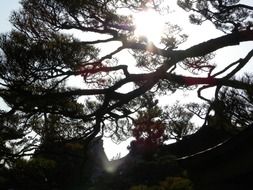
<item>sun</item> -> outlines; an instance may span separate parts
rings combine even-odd
[[[164,26],[165,22],[163,18],[160,14],[153,10],[147,10],[138,13],[134,15],[134,23],[136,28],[135,31],[135,36],[139,38],[145,38],[149,41],[155,43],[155,44],[160,42],[160,39],[162,35],[164,28]]]

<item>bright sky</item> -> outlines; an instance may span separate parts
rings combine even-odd
[[[213,25],[209,23],[205,23],[200,26],[192,25],[188,23],[188,18],[183,10],[178,10],[180,11],[172,12],[168,17],[160,18],[151,12],[142,14],[139,15],[136,19],[137,26],[136,35],[140,36],[143,35],[150,36],[149,40],[153,41],[157,41],[157,32],[161,32],[161,21],[167,19],[172,23],[177,24],[183,27],[184,33],[189,34],[188,41],[182,46],[180,48],[184,49],[191,46],[193,44],[197,44],[206,40],[217,37],[224,34],[221,32],[216,30]],[[230,47],[219,50],[216,53],[215,63],[219,66],[220,65],[223,67],[240,58],[246,55],[248,51],[252,48],[252,42],[244,43],[238,47]],[[11,24],[8,22],[11,11],[18,8],[20,5],[18,4],[19,0],[0,0],[0,33],[6,32],[11,29]],[[115,157],[117,153],[121,152],[121,157],[128,153],[126,148],[129,143],[129,140],[120,144],[121,145],[116,145],[109,140],[105,140],[104,143],[105,150],[109,158]],[[185,102],[181,101],[182,103],[186,103],[192,97],[197,97],[196,92],[191,93],[179,91],[180,92],[176,92],[175,96],[169,98],[172,103],[171,99],[179,99],[175,97],[180,97],[180,100],[185,100]],[[246,66],[241,73],[253,70],[252,62]],[[123,58],[129,62],[135,62],[131,56],[127,58]],[[243,2],[253,5],[253,0],[244,0]],[[208,97],[212,96],[212,91],[208,91],[206,94]],[[181,99],[182,95],[190,94],[187,98],[182,98]],[[124,52],[119,55],[128,56]],[[165,97],[163,101],[168,101],[168,97]],[[176,1],[169,1],[172,3],[176,3]],[[3,103],[0,99],[0,104],[3,105]],[[74,83],[76,84],[76,80]],[[117,44],[114,45],[117,46]]]
[[[18,2],[20,1],[18,0],[1,0],[0,3],[0,32],[3,33],[1,32],[6,32],[10,30],[12,26],[11,25],[9,21],[9,18],[11,13],[15,8],[15,10],[19,8],[20,6]]]

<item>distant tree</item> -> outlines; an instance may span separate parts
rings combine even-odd
[[[252,76],[247,74],[240,78],[239,80],[247,84],[252,87],[244,90],[237,89],[225,87],[221,89],[217,95],[217,98],[211,106],[216,113],[216,119],[220,118],[218,122],[222,121],[227,124],[227,128],[229,126],[235,130],[241,130],[249,126],[253,123],[253,90]]]
[[[130,143],[129,149],[133,151],[144,153],[155,151],[158,147],[164,144],[167,140],[172,139],[179,141],[185,136],[194,133],[197,129],[191,121],[190,121],[193,116],[193,113],[187,110],[185,105],[181,105],[177,102],[171,106],[167,106],[162,109],[153,103],[147,101],[147,107],[144,111],[139,111],[137,117],[133,122],[132,136],[136,139]]]
[[[166,108],[165,109],[165,113],[164,111],[163,118],[165,119],[166,123],[166,131],[168,135],[169,139],[173,139],[178,140],[176,141],[182,140],[183,137],[187,135],[192,134],[197,131],[197,128],[191,120],[194,114],[186,109],[187,106],[185,105],[180,105],[179,102],[176,102],[175,104]]]
[[[162,110],[158,108],[160,107],[154,106],[144,111],[139,111],[138,114],[137,119],[133,122],[134,126],[132,130],[132,136],[136,139],[131,142],[129,149],[133,152],[142,153],[151,153],[153,152],[167,140],[168,140],[168,137],[166,133],[166,123],[159,119],[162,113]]]

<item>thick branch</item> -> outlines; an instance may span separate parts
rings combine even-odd
[[[247,90],[249,90],[253,88],[251,84],[245,83],[241,81],[233,80],[229,80],[225,78],[215,78],[211,76],[207,77],[190,77],[186,76],[178,75],[167,73],[168,74],[164,75],[163,79],[166,79],[181,85],[190,86],[194,85],[198,85],[203,84],[213,86],[217,85],[221,85],[231,87],[238,89]]]
[[[159,55],[169,58],[174,58],[177,62],[190,57],[198,57],[206,55],[224,47],[238,45],[242,42],[251,41],[253,41],[253,30],[243,30],[245,31],[240,31],[229,34],[213,39],[209,40],[193,46],[185,50],[170,50],[172,49],[167,50],[161,49],[157,47],[153,44],[144,44],[136,42],[131,42],[127,41],[123,42],[123,47],[125,48],[141,50],[148,51],[153,53]]]
[[[231,9],[239,8],[237,9],[241,8],[244,8],[249,10],[253,10],[253,7],[248,5],[242,4],[236,4],[238,5],[225,6],[221,6],[223,7],[230,10]]]
[[[244,31],[236,32],[226,35],[213,39],[207,41],[191,47],[185,50],[174,51],[175,53],[176,58],[179,58],[180,60],[184,59],[188,57],[196,57],[203,56],[207,54],[211,53],[219,49],[229,46],[239,45],[241,41],[242,42],[251,41],[253,40],[253,30],[246,30]],[[172,50],[168,51],[168,55],[172,53],[174,53],[170,51]]]

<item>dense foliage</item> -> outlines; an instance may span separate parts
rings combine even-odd
[[[219,125],[234,134],[252,123],[252,81],[249,75],[241,79],[235,76],[250,61],[253,55],[253,49],[244,56],[224,67],[220,62],[213,65],[214,51],[231,46],[237,46],[244,42],[253,41],[253,7],[238,0],[177,0],[178,6],[188,12],[192,23],[199,25],[208,20],[219,30],[225,32],[220,36],[184,49],[179,48],[187,41],[187,37],[177,25],[168,22],[160,43],[156,44],[149,40],[135,35],[134,13],[152,9],[161,14],[169,14],[170,2],[158,0],[147,1],[135,0],[21,0],[22,9],[13,12],[10,19],[14,27],[11,32],[0,36],[0,96],[4,105],[0,111],[0,188],[35,189],[61,189],[91,184],[94,177],[89,176],[91,161],[92,143],[98,135],[108,136],[117,141],[121,141],[133,135],[136,139],[132,144],[145,144],[159,146],[170,137],[180,141],[185,136],[196,131],[190,119],[196,114],[204,119],[206,125],[215,126]],[[169,96],[179,89],[190,90],[197,87],[199,97],[207,103],[203,106],[195,104],[184,106],[178,104],[165,106],[163,102],[155,101],[164,95],[170,103]],[[200,92],[211,87],[216,88],[215,97],[211,100],[204,98]],[[122,53],[135,59],[134,66]],[[175,178],[184,184],[190,183],[187,179]],[[132,189],[153,189],[148,187],[133,187]],[[160,184],[172,183],[167,180]]]

